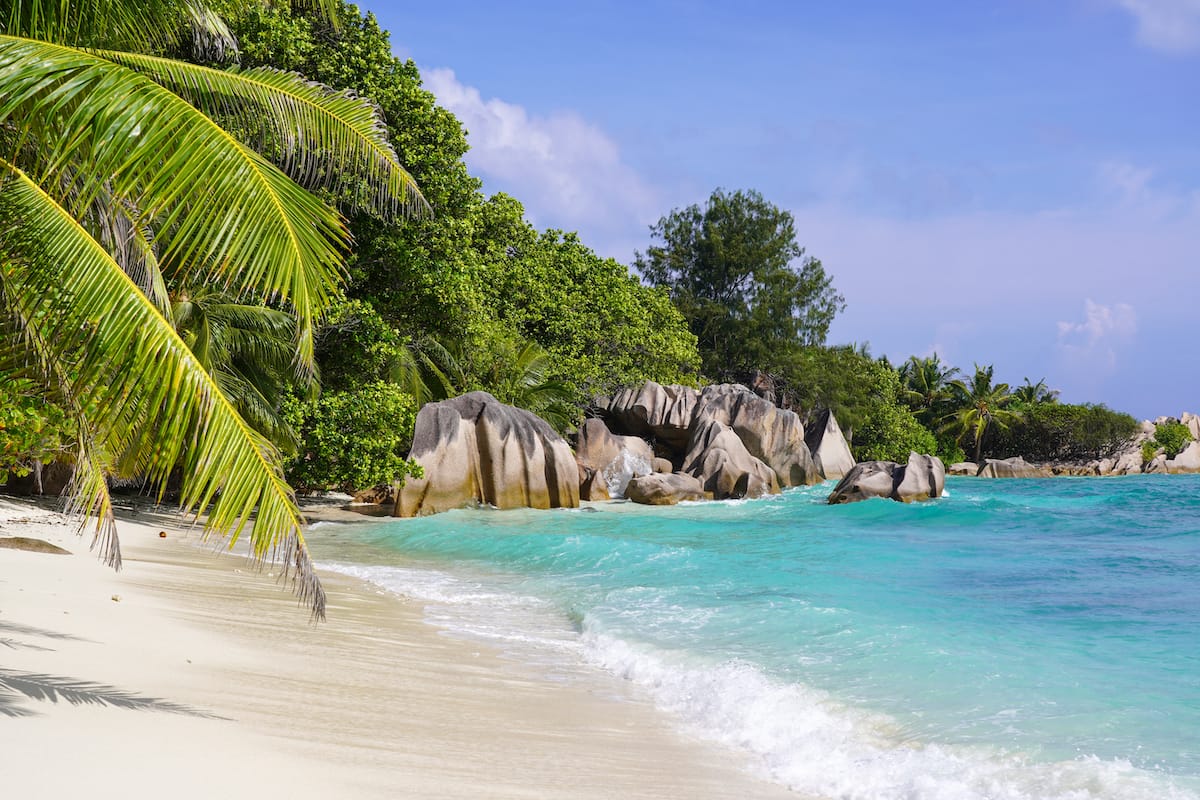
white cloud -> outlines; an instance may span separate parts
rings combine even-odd
[[[1119,5],[1135,17],[1137,24],[1137,39],[1143,44],[1153,49],[1173,53],[1183,53],[1200,49],[1200,0],[1116,0]]]
[[[1111,361],[1116,356],[1112,351],[1112,343],[1126,341],[1138,331],[1138,315],[1129,303],[1119,302],[1111,306],[1103,306],[1089,298],[1084,301],[1084,320],[1079,323],[1058,323],[1058,346],[1081,353],[1092,353],[1103,351],[1106,361]]]
[[[485,179],[489,191],[504,190],[521,200],[537,224],[573,229],[586,228],[602,235],[655,221],[662,212],[656,191],[622,160],[618,145],[606,133],[573,111],[563,111],[544,116],[533,115],[521,106],[496,98],[484,99],[478,89],[462,84],[451,69],[432,69],[424,72],[425,84],[443,106],[453,112],[466,127],[471,148],[466,158],[469,165]]]

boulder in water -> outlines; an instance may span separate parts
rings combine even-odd
[[[626,488],[626,497],[636,503],[652,505],[674,505],[682,501],[701,500],[705,498],[703,487],[700,481],[695,477],[680,473],[656,473],[631,479]]]
[[[1166,468],[1169,473],[1177,474],[1182,473],[1195,473],[1200,472],[1200,441],[1192,441],[1172,459],[1166,462]]]
[[[902,502],[910,502],[940,497],[944,490],[945,469],[939,458],[933,456],[914,453],[910,454],[908,462],[904,465],[888,461],[870,461],[857,463],[835,487],[828,499],[828,504],[841,504],[861,501],[875,497],[888,498]]]

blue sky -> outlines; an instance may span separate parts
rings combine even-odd
[[[627,263],[650,243],[647,227],[672,209],[704,201],[714,188],[752,188],[795,215],[800,243],[822,262],[848,303],[831,331],[830,342],[869,342],[873,352],[898,360],[935,351],[952,364],[994,363],[1000,380],[1044,379],[1070,402],[1103,402],[1142,418],[1200,410],[1200,359],[1191,336],[1200,290],[1200,0],[1008,0],[1004,2],[619,2],[403,3],[365,0],[391,34],[396,53],[419,64],[428,88],[463,121],[473,147],[467,162],[489,191],[507,191],[522,201],[535,225],[578,230],[593,249]]]

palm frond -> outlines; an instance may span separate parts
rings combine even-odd
[[[348,245],[348,233],[336,213],[187,102],[147,78],[110,61],[67,47],[0,35],[0,124],[34,132],[39,144],[37,160],[29,173],[76,217],[102,194],[141,212],[138,220],[154,227],[163,273],[180,284],[214,283],[238,295],[290,303],[297,316],[296,361],[303,369],[313,370],[313,327],[334,296],[341,279],[341,256]],[[65,192],[50,178],[69,167],[76,184]]]
[[[184,17],[186,2],[181,0],[8,0],[0,14],[0,33],[32,37],[74,46],[160,46],[170,41]]]
[[[366,181],[367,191],[354,197],[380,213],[424,214],[430,209],[409,173],[402,167],[389,140],[387,127],[377,106],[368,99],[309,80],[298,74],[265,67],[243,70],[221,70],[159,57],[123,52],[103,51],[96,54],[146,75],[213,117],[231,118],[239,128],[258,133],[259,144],[279,147],[279,167],[297,182],[309,189],[343,190],[355,179]]]
[[[111,256],[69,214],[20,169],[0,159],[0,295],[63,366],[67,391],[86,399],[87,420],[99,444],[118,466],[163,484],[173,468],[181,465],[184,478],[180,503],[184,510],[206,513],[205,534],[228,535],[231,546],[246,531],[257,508],[257,518],[249,533],[252,553],[258,558],[282,556],[286,575],[294,569],[295,589],[317,617],[323,616],[325,596],[304,543],[301,520],[273,447],[243,421],[188,348],[170,323],[138,289]]]

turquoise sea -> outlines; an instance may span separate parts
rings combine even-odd
[[[348,525],[332,532],[337,557],[322,564],[427,604],[427,618],[452,635],[480,639],[546,670],[548,678],[571,664],[609,671],[636,684],[685,730],[744,752],[748,767],[804,794],[830,798],[1062,798],[1200,798],[1200,475],[1035,480],[948,479],[946,497],[913,506],[882,500],[832,507],[823,504],[831,483],[757,500],[657,508],[618,504],[591,510],[454,512],[429,518]]]

